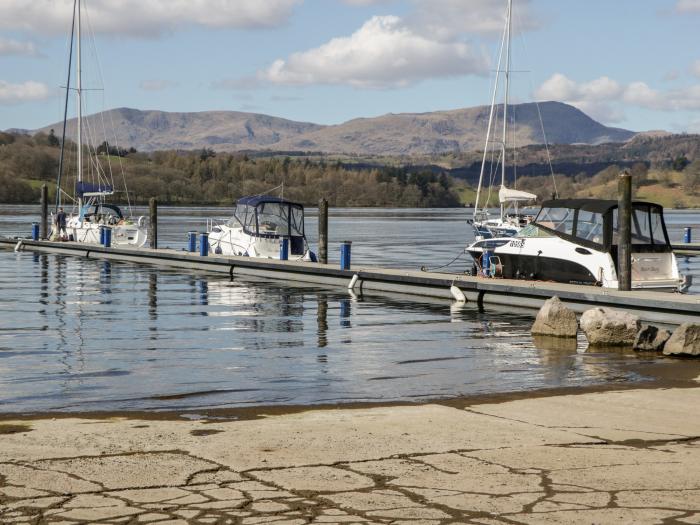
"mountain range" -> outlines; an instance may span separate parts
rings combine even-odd
[[[289,120],[261,114],[230,111],[212,111],[189,113],[119,108],[88,116],[83,129],[93,143],[98,144],[104,140],[124,148],[133,147],[140,151],[210,148],[219,151],[303,151],[336,154],[390,156],[404,156],[468,152],[483,149],[490,108],[486,105],[470,108],[422,113],[389,114],[372,118],[359,118],[337,125],[323,125]],[[635,136],[635,132],[604,126],[573,106],[558,102],[514,104],[508,108],[515,121],[512,131],[515,145],[522,146],[544,143],[542,127],[550,144],[584,144],[593,145],[611,142],[625,142]],[[30,133],[54,131],[58,134],[63,123],[55,123]],[[67,123],[67,135],[74,139],[76,132],[76,119]]]

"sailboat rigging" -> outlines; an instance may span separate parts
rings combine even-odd
[[[481,239],[502,236],[512,236],[529,223],[533,217],[519,212],[519,203],[536,200],[537,196],[532,194],[506,187],[507,167],[506,163],[509,126],[508,127],[511,71],[512,29],[513,0],[508,0],[505,26],[501,43],[496,74],[489,115],[488,126],[473,216],[471,222],[474,227],[477,239]],[[498,161],[500,165],[501,181],[499,192],[500,212],[499,218],[489,218],[489,214],[487,209],[488,201],[480,208],[481,197],[489,154],[495,142],[500,154]],[[497,122],[497,98],[502,74],[504,78],[504,96],[502,108],[502,133],[501,140],[492,140]],[[488,162],[492,169],[494,163]]]
[[[76,46],[76,66],[75,70],[77,114],[76,123],[76,178],[73,201],[76,205],[72,214],[66,222],[66,232],[62,231],[61,225],[54,223],[51,238],[58,240],[68,240],[93,244],[98,244],[101,238],[100,228],[112,228],[112,242],[116,245],[131,245],[141,247],[147,242],[147,231],[143,217],[136,219],[126,217],[118,206],[106,203],[104,198],[114,194],[114,180],[107,181],[105,171],[97,157],[97,152],[88,139],[86,145],[83,136],[83,114],[82,13],[84,0],[74,0],[68,66],[61,153],[57,180],[56,203],[56,217],[61,206],[63,196],[67,194],[62,191],[61,186],[65,165],[66,130],[68,113],[68,102],[71,85],[74,39]],[[95,181],[86,181],[83,151],[84,144],[88,147],[88,165]]]

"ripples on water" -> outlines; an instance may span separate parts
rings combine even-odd
[[[345,291],[259,280],[229,281],[217,276],[198,275],[131,265],[0,250],[0,412],[59,410],[186,409],[257,405],[409,400],[641,380],[628,364],[654,360],[625,353],[589,353],[582,338],[575,345],[534,343],[529,334],[531,314],[491,309],[481,312],[470,306],[457,307],[446,302],[414,303],[407,297],[351,299]],[[394,260],[412,268],[427,253],[435,262],[448,262],[459,248],[454,236],[458,227],[464,232],[463,212],[452,210],[371,211],[347,212],[331,222],[336,240],[353,239],[355,261],[395,266]],[[180,240],[179,225],[202,220],[190,213],[172,221],[178,228],[161,227],[161,238],[173,245]]]

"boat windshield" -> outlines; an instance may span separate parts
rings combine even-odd
[[[546,230],[565,235],[570,236],[599,245],[604,243],[605,222],[603,213],[567,207],[544,207],[539,213],[535,222]]]
[[[576,237],[598,244],[603,244],[604,234],[604,218],[602,214],[588,211],[586,210],[579,210],[578,216],[578,220],[576,228]]]
[[[548,208],[543,207],[540,211],[535,222],[540,225],[553,231],[569,235],[574,235],[575,214],[576,210],[569,208],[556,208],[552,207]]]
[[[522,238],[542,238],[553,237],[553,235],[545,230],[539,227],[535,224],[530,224],[522,229],[517,233],[515,237]]]
[[[252,206],[245,204],[237,204],[233,217],[225,225],[233,228],[238,227],[242,227],[247,230],[252,232],[256,231],[255,208]]]

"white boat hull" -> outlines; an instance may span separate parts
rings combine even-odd
[[[107,226],[112,229],[111,246],[123,246],[144,247],[148,239],[148,231],[146,227],[130,221],[125,221],[121,224],[111,225]],[[100,227],[105,226],[101,224],[82,221],[76,218],[72,218],[67,221],[66,229],[67,237],[75,242],[100,245]],[[51,238],[59,238],[54,225],[52,232]]]
[[[209,252],[216,254],[235,256],[245,256],[272,259],[280,259],[280,238],[277,236],[271,236],[267,237],[250,235],[244,232],[242,228],[223,225],[219,225],[214,227],[209,234]],[[290,244],[288,258],[291,260],[308,260],[308,252],[305,248],[302,253],[293,254],[291,245]]]

